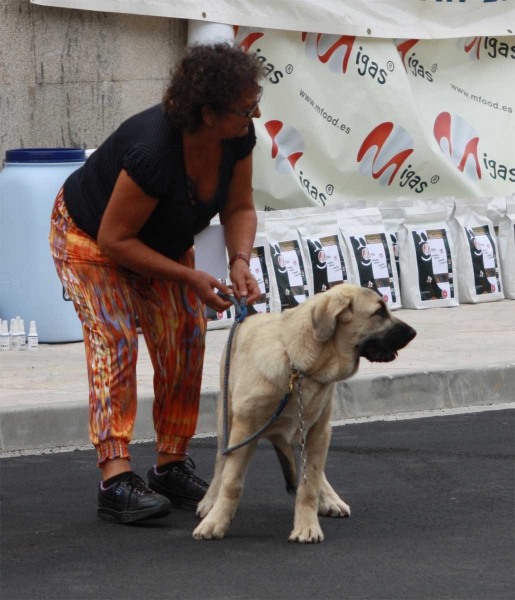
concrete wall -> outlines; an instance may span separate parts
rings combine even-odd
[[[187,21],[62,9],[31,5],[28,0],[0,0],[0,163],[4,158],[6,149],[21,147],[96,147],[126,118],[160,101],[168,80],[170,70],[186,46]]]

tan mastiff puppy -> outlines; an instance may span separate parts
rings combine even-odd
[[[302,393],[306,433],[307,479],[297,482],[293,445],[299,443],[299,422],[296,390],[280,417],[261,435],[272,442],[279,458],[289,491],[296,492],[294,528],[288,540],[303,543],[321,542],[324,536],[317,516],[350,517],[350,508],[335,492],[325,477],[324,470],[331,434],[331,419],[335,383],[356,374],[361,356],[375,362],[393,361],[399,351],[417,335],[412,328],[392,315],[379,295],[370,289],[341,284],[281,314],[260,314],[247,318],[237,329],[233,342],[229,383],[229,448],[252,436],[271,417],[288,388],[293,365],[303,374]],[[247,467],[257,445],[256,440],[226,456],[221,455],[222,433],[222,395],[218,407],[218,448],[214,476],[206,495],[199,505],[197,515],[204,518],[192,534],[195,539],[223,539],[239,504]],[[221,380],[223,389],[223,364],[222,360]]]

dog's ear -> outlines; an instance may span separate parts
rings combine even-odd
[[[316,340],[322,342],[328,341],[333,335],[335,331],[338,317],[344,322],[349,322],[353,317],[353,307],[352,298],[346,295],[340,294],[331,294],[327,293],[321,295],[320,299],[313,304],[311,314],[313,331]]]

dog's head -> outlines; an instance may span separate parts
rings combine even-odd
[[[319,379],[329,381],[347,378],[356,372],[361,356],[372,362],[388,362],[396,359],[398,351],[406,346],[416,335],[416,330],[392,315],[382,298],[375,291],[346,284],[341,284],[322,294],[317,295],[305,303],[304,311],[308,310],[311,321],[312,334],[318,347],[318,358],[313,357],[312,369],[305,363],[306,372],[313,369],[320,375]]]

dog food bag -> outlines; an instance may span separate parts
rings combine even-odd
[[[438,209],[444,211],[446,216],[446,222],[451,219],[455,209],[455,197],[437,197],[429,199],[415,198],[414,197],[412,206],[420,210],[420,212],[425,212]]]
[[[492,197],[487,199],[487,216],[492,223],[497,239],[499,234],[499,228],[500,222],[506,213],[507,207],[507,197]]]
[[[504,292],[507,298],[515,299],[515,196],[506,198],[506,212],[500,221],[499,226],[499,234],[498,238],[500,259],[502,271],[502,278],[504,286]]]
[[[455,281],[455,268],[456,260],[449,228],[446,221],[447,213],[443,205],[433,204],[406,209],[406,215],[399,231],[402,303],[404,307],[418,309],[441,307],[451,307],[459,305],[457,285]]]
[[[409,206],[413,206],[413,201],[410,199],[391,199],[393,200],[381,201],[376,205],[381,214],[386,232],[390,235],[397,272],[402,295],[402,284],[400,272],[400,263],[398,237],[399,228],[405,217],[405,209]]]
[[[265,232],[265,215],[264,211],[258,211],[257,214],[258,221],[256,234],[250,258],[250,271],[258,283],[261,293],[261,298],[251,305],[248,305],[247,310],[248,315],[259,313],[280,312],[280,305],[277,292],[272,299],[271,289],[271,285],[274,280],[270,278],[271,261],[270,248]]]
[[[265,217],[265,232],[269,244],[271,264],[269,270],[269,276],[274,278],[274,282],[271,286],[271,302],[278,302],[281,311],[297,306],[309,297],[309,293],[305,269],[305,259],[302,248],[302,243],[295,222],[298,217],[309,214],[309,209],[296,209],[266,212]]]
[[[348,282],[348,275],[342,249],[343,243],[336,219],[336,212],[327,207],[324,213],[311,215],[307,218],[297,219],[297,228],[301,238],[304,255],[306,257],[305,268],[310,296],[325,291],[336,285]]]
[[[234,309],[232,306],[227,310],[222,312],[218,312],[211,308],[206,306],[206,312],[207,330],[221,329],[230,327],[234,321]],[[230,285],[229,280],[223,279],[218,280],[227,285]],[[215,293],[219,290],[215,289]]]
[[[363,209],[349,209],[337,210],[338,225],[345,243],[347,253],[350,257],[348,268],[352,275],[349,279],[362,287],[367,287],[374,290],[381,295],[391,309],[401,308],[401,304],[398,274],[393,264],[394,260],[393,246],[390,236],[386,231],[378,208],[367,208]]]
[[[487,198],[462,199],[456,198],[454,216],[449,222],[457,258],[456,271],[460,302],[465,303],[477,303],[495,301],[504,298],[501,281],[501,271],[496,237],[492,223],[487,216]]]

